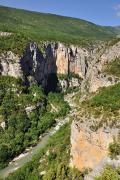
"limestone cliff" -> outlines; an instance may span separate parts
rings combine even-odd
[[[71,45],[67,46],[62,43],[45,43],[44,46],[43,51],[39,50],[37,45],[35,42],[29,43],[23,53],[22,57],[17,55],[12,52],[8,52],[0,54],[0,75],[7,75],[22,78],[26,84],[33,83],[37,83],[41,85],[45,88],[57,88],[59,82],[64,90],[68,87],[79,87],[83,91],[95,92],[99,88],[104,86],[108,86],[116,83],[120,81],[119,78],[105,74],[102,70],[105,65],[116,58],[120,58],[120,40],[118,42],[112,45],[100,45],[97,47],[87,48],[83,48],[76,46]],[[96,132],[92,131],[86,121],[85,124],[74,121],[72,124],[71,133],[71,166],[74,166],[81,170],[81,169],[86,168],[95,168],[99,163],[103,159],[107,156],[108,152],[107,148],[109,143],[112,142],[114,136],[117,137],[118,131],[114,128],[110,129],[100,128]],[[80,77],[72,77],[69,81],[65,79],[60,80],[57,76],[59,74],[69,74],[71,73],[78,75]],[[35,107],[30,107],[26,109],[28,112]]]
[[[113,138],[117,137],[118,133],[118,129],[114,128],[111,129],[107,127],[108,128],[103,127],[99,129],[96,131],[92,131],[88,125],[87,123],[82,123],[73,121],[71,128],[71,146],[72,144],[71,151],[71,157],[72,155],[71,162],[71,166],[76,167],[80,170],[82,170],[88,168],[94,169],[102,160],[108,156],[108,147],[111,142],[113,142]]]
[[[83,88],[87,79],[87,85],[90,92],[94,92],[99,88],[105,86],[113,85],[114,84],[118,82],[120,80],[116,77],[110,76],[104,73],[102,73],[102,70],[105,65],[111,61],[117,58],[120,58],[120,41],[119,41],[113,45],[105,46],[101,48],[98,48],[93,56],[92,60],[89,65],[89,68],[87,72],[85,82],[83,82]]]
[[[108,86],[115,83],[118,79],[114,77],[109,78],[109,76],[105,74],[102,74],[102,69],[105,64],[109,61],[115,59],[116,57],[120,57],[120,41],[112,46],[107,47],[103,46],[98,47],[89,49],[81,48],[77,46],[68,46],[61,43],[48,43],[44,44],[44,52],[41,52],[38,48],[36,43],[30,43],[26,48],[22,57],[20,57],[11,52],[2,53],[0,56],[0,75],[8,75],[16,77],[22,77],[26,81],[30,83],[35,82],[40,83],[43,87],[47,87],[48,82],[52,82],[48,77],[52,74],[66,74],[73,73],[79,75],[80,79],[74,78],[68,83],[64,80],[60,81],[63,88],[70,86],[80,86],[82,91],[87,90],[92,92],[97,90],[100,87],[104,86]],[[56,79],[56,83],[58,83],[57,81]]]
[[[0,54],[0,74],[6,76],[6,75],[11,76],[18,78],[19,77],[23,77],[22,70],[21,72],[20,57],[17,55],[16,55],[13,53],[9,51],[9,52],[4,53]]]
[[[44,52],[41,52],[38,48],[36,43],[29,43],[24,51],[23,55],[24,56],[20,57],[11,52],[2,53],[0,56],[0,71],[1,75],[8,75],[16,77],[20,77],[28,83],[35,82],[42,85],[43,87],[47,87],[48,82],[52,82],[49,77],[52,74],[56,75],[57,74],[66,74],[73,73],[79,75],[79,80],[76,78],[71,79],[71,81],[67,83],[66,80],[61,80],[60,82],[64,88],[71,86],[80,86],[81,90],[96,91],[99,87],[106,86],[110,85],[115,83],[118,79],[114,77],[109,78],[109,76],[105,74],[102,74],[102,69],[105,64],[109,61],[115,59],[116,57],[120,57],[120,41],[114,45],[107,48],[105,46],[101,46],[96,48],[86,49],[88,48],[81,48],[77,46],[72,45],[68,46],[61,43],[44,43]],[[56,84],[59,82],[56,76]]]

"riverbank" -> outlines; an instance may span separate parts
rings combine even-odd
[[[15,171],[21,167],[26,163],[30,161],[33,157],[34,155],[38,153],[38,151],[46,146],[50,137],[57,132],[60,128],[62,126],[68,122],[69,122],[71,114],[72,116],[74,112],[73,106],[74,108],[74,103],[73,105],[70,101],[71,97],[71,95],[66,95],[65,97],[65,101],[67,101],[70,105],[71,109],[69,113],[66,117],[62,119],[62,118],[58,120],[57,118],[56,122],[57,122],[55,126],[56,127],[51,128],[47,133],[43,134],[41,138],[40,139],[40,140],[36,146],[28,148],[22,153],[18,156],[13,159],[6,168],[5,168],[1,170],[0,171],[0,177],[4,179],[6,177],[11,173]]]
[[[22,153],[11,161],[7,167],[1,170],[0,171],[0,177],[3,178],[7,177],[8,175],[21,167],[26,163],[30,161],[35,154],[37,154],[38,151],[44,147],[45,147],[46,143],[47,144],[49,137],[56,133],[60,128],[62,126],[69,121],[69,118],[66,117],[66,118],[57,123],[55,127],[50,130],[49,132],[44,135],[43,136],[42,138],[35,147],[31,148],[30,149],[27,153]]]

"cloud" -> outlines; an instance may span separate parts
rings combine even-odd
[[[116,12],[116,16],[120,18],[120,4],[118,4],[114,6],[114,8]]]
[[[120,10],[120,4],[118,4],[114,6],[114,9],[117,10],[115,11]]]
[[[120,17],[120,11],[118,12],[117,13],[117,17]]]

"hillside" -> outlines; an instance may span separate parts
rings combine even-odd
[[[115,26],[117,27],[114,27],[116,31],[116,32],[120,37],[120,26]]]
[[[90,22],[79,19],[60,16],[56,15],[48,14],[33,12],[11,8],[0,6],[0,31],[4,31],[17,33],[21,33],[29,39],[40,41],[43,40],[52,41],[50,40],[64,42],[68,44],[72,43],[73,44],[84,44],[91,40],[107,40],[116,36],[117,33],[119,32],[118,29],[111,27],[105,27],[94,24]]]
[[[120,27],[108,27],[100,26],[84,20],[56,15],[33,12],[0,6],[0,179],[12,180],[16,179],[19,180],[40,180],[92,180],[97,176],[97,180],[118,180],[120,176],[120,38],[119,38],[120,31]],[[105,166],[110,164],[110,168]]]

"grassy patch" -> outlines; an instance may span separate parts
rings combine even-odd
[[[108,64],[106,68],[104,70],[105,73],[119,77],[120,77],[120,59],[115,59],[115,60],[109,63]]]
[[[112,111],[119,110],[120,108],[120,83],[116,84],[116,85],[105,88],[102,88],[99,93],[90,100],[89,105],[92,107],[102,107],[106,110],[110,109]]]

